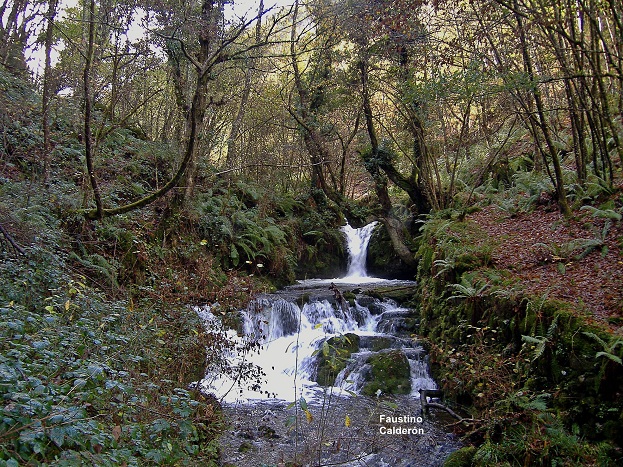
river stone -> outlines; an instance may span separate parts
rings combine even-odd
[[[385,394],[409,394],[411,390],[410,365],[404,351],[394,349],[386,351],[380,352],[370,357],[367,362],[371,368],[369,375],[370,380],[363,386],[362,394],[370,396],[375,395],[379,390]]]
[[[324,343],[317,355],[317,368],[314,380],[319,384],[323,386],[330,386],[334,385],[336,376],[346,367],[346,364],[351,355],[359,350],[360,338],[357,334],[348,333],[343,336],[338,336],[332,337]]]

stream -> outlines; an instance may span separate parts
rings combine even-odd
[[[429,373],[427,353],[414,335],[419,323],[410,311],[392,300],[376,298],[375,289],[394,290],[415,287],[415,282],[377,279],[368,276],[365,269],[367,248],[375,222],[359,229],[344,226],[344,231],[349,252],[349,267],[346,276],[338,279],[301,281],[275,293],[256,296],[239,314],[236,329],[226,329],[217,316],[218,304],[196,309],[210,330],[221,329],[237,346],[228,353],[227,367],[235,369],[229,373],[210,368],[199,386],[203,392],[214,394],[222,403],[228,427],[221,439],[222,465],[245,467],[298,465],[311,466],[337,465],[352,466],[439,466],[460,443],[443,429],[451,421],[441,414],[421,417],[419,390],[438,388]]]

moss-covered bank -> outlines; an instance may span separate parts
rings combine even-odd
[[[451,465],[568,465],[587,464],[614,465],[621,460],[621,441],[623,437],[623,339],[606,326],[591,319],[568,303],[543,296],[525,295],[510,271],[492,268],[491,252],[495,245],[493,240],[483,241],[477,226],[465,221],[435,219],[426,226],[418,254],[421,259],[418,274],[421,334],[430,340],[433,373],[446,395],[446,402],[471,414],[475,419],[463,425],[465,440],[479,448],[461,453],[464,462]]]

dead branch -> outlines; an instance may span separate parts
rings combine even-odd
[[[1,223],[0,226],[0,231],[5,239],[7,240],[12,247],[16,252],[22,255],[26,254],[25,249],[20,246],[6,230],[2,225]]]

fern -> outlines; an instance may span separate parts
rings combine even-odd
[[[436,278],[454,269],[455,264],[454,257],[449,259],[441,259],[433,261],[433,265],[435,268],[439,268],[438,272],[433,276]]]
[[[451,297],[448,298],[448,300],[453,299],[472,299],[484,296],[484,292],[489,288],[489,284],[486,283],[480,287],[477,282],[476,284],[472,284],[465,276],[462,276],[460,284],[451,284],[447,287],[453,289],[453,293]]]
[[[533,362],[539,359],[544,354],[547,347],[552,341],[554,337],[556,331],[558,327],[558,315],[556,315],[553,320],[548,329],[545,336],[536,336],[522,335],[522,341],[531,344],[535,345],[534,355],[532,360]]]
[[[596,359],[600,359],[601,357],[614,362],[617,364],[622,365],[623,363],[622,359],[616,353],[617,346],[623,346],[623,339],[620,337],[611,336],[608,341],[606,341],[595,334],[591,332],[583,332],[584,335],[593,339],[601,346],[603,350],[596,352],[595,357]],[[602,380],[606,372],[607,361],[603,361],[600,367],[599,374],[595,381],[595,390],[598,391]]]
[[[265,235],[270,239],[273,244],[278,245],[284,244],[286,241],[286,233],[277,226],[275,225],[270,225],[264,228]]]
[[[615,338],[613,335],[608,342],[605,341],[595,334],[591,332],[583,332],[584,335],[593,339],[600,344],[603,350],[596,353],[594,358],[604,357],[619,364],[623,364],[622,359],[615,354],[617,346],[623,346],[623,339],[619,337]]]
[[[605,357],[622,366],[623,362],[621,358],[613,354],[608,352],[600,351],[595,354],[595,358],[601,357]]]
[[[533,359],[532,360],[533,362],[539,359],[544,353],[548,343],[549,343],[549,339],[545,337],[540,336],[534,337],[526,335],[522,335],[522,341],[532,344],[535,344],[536,346]]]
[[[620,213],[612,209],[601,209],[590,206],[581,206],[580,210],[588,211],[592,213],[593,217],[616,220],[617,221],[621,221],[623,217]]]
[[[119,285],[117,280],[118,266],[110,262],[105,258],[98,254],[94,254],[84,257],[80,257],[73,252],[70,253],[70,257],[78,262],[87,269],[99,274],[107,279],[113,287],[117,288]]]
[[[539,394],[535,397],[531,398],[526,395],[522,392],[519,392],[508,397],[507,402],[515,406],[520,409],[524,410],[547,411],[547,404],[546,400],[551,398],[551,394],[547,393],[543,393]]]

